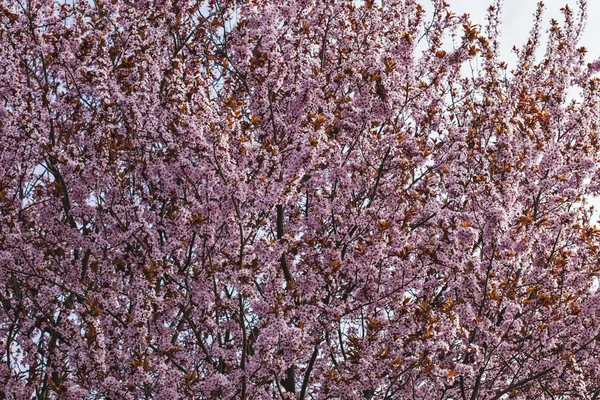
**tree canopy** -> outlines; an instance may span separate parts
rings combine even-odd
[[[86,1],[0,0],[0,399],[434,399],[600,399],[600,293],[596,292],[600,237],[588,199],[599,195],[599,62],[586,64],[585,49],[577,45],[586,18],[584,0],[575,9],[563,8],[564,21],[550,21],[544,57],[536,58],[545,26],[541,4],[513,69],[499,55],[500,2],[490,6],[487,21],[479,25],[453,13],[444,0],[433,0],[430,13],[416,0],[92,0]],[[580,95],[572,101],[566,92],[577,89]]]

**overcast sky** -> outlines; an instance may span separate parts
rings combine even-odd
[[[515,44],[519,48],[524,44],[532,26],[538,0],[504,0],[502,9],[501,42],[501,56],[513,67],[516,59],[510,51]],[[587,58],[590,62],[600,57],[600,0],[588,0],[588,17],[585,31],[580,44],[588,49]],[[458,15],[469,13],[473,22],[480,24],[485,23],[486,11],[493,0],[446,0],[450,5],[452,10]],[[548,29],[551,17],[562,23],[563,19],[560,10],[565,4],[569,4],[570,8],[574,10],[574,15],[578,7],[578,0],[545,0],[544,22],[542,31],[544,32]]]

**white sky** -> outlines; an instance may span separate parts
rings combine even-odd
[[[511,51],[512,47],[516,45],[518,49],[524,44],[533,25],[533,20],[538,0],[504,0],[502,10],[501,21],[501,56],[508,63],[510,67],[514,67],[516,59]],[[600,10],[600,0],[588,0],[587,10],[588,14],[586,28],[579,45],[586,47],[588,51],[586,59],[590,62],[600,57]],[[450,8],[458,15],[469,13],[473,22],[479,24],[484,24],[488,7],[496,1],[490,0],[445,0],[450,4]],[[563,18],[560,9],[567,4],[574,12],[575,17],[579,1],[573,0],[544,0],[545,8],[543,16],[544,20],[542,27],[542,33],[550,27],[550,21],[552,17],[562,24]]]

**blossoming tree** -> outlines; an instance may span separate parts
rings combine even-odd
[[[587,64],[577,43],[585,18],[585,2],[574,11],[564,7],[564,22],[551,21],[547,49],[541,60],[535,58],[543,27],[540,3],[531,33],[512,71],[498,56],[499,3],[490,7],[487,22],[480,26],[452,13],[444,0],[435,0],[430,14],[415,0],[208,0],[0,0],[0,399],[506,399],[600,399],[600,303],[594,280],[599,271],[600,229],[595,227],[588,199],[599,194],[599,94],[598,63]],[[567,99],[567,90],[579,89],[578,102]]]

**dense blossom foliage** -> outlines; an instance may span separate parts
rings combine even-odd
[[[564,22],[551,21],[545,55],[536,60],[544,25],[541,5],[513,70],[498,57],[500,3],[490,7],[486,24],[478,25],[452,13],[445,1],[436,0],[426,8],[416,0],[208,0],[0,0],[0,399],[481,399],[600,398],[600,298],[594,280],[599,271],[600,231],[594,224],[589,199],[600,194],[599,81],[594,75],[600,64],[584,62],[586,50],[576,45],[585,21],[585,2],[575,10],[563,8]],[[579,89],[578,101],[568,99],[566,91]]]

